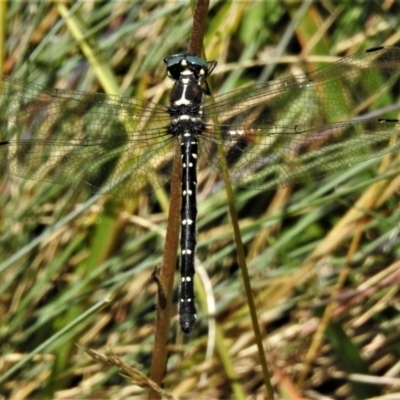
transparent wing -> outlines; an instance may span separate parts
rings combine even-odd
[[[254,126],[241,136],[236,136],[236,140],[230,139],[222,142],[223,153],[230,169],[230,176],[232,181],[240,186],[263,189],[286,186],[290,184],[315,180],[349,166],[400,148],[400,124],[399,120],[377,119],[364,119],[315,127],[304,125],[300,125],[296,127],[272,127]],[[201,142],[201,151],[207,158],[213,153],[213,162],[209,164],[219,173],[221,159],[217,150],[217,142],[209,137]]]
[[[259,187],[284,186],[291,182],[303,182],[318,178],[327,173],[390,151],[397,147],[400,134],[399,122],[388,120],[354,120],[354,116],[374,98],[382,88],[397,81],[400,75],[400,47],[384,47],[344,58],[331,65],[308,74],[269,82],[234,91],[215,98],[215,103],[206,105],[203,110],[209,119],[201,151],[212,167],[219,172],[217,142],[223,146],[231,172],[232,181],[244,186]]]
[[[112,193],[117,196],[132,196],[143,191],[150,185],[154,188],[164,183],[168,176],[166,168],[172,152],[171,140],[166,131],[170,119],[165,107],[119,96],[52,89],[26,83],[16,79],[0,76],[0,171],[25,178],[62,184],[75,188],[82,187],[97,193]]]

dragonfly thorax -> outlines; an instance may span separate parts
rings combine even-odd
[[[169,132],[175,136],[182,135],[185,131],[195,135],[201,134],[204,130],[203,113],[201,109],[204,95],[208,93],[207,85],[203,85],[205,79],[211,71],[211,67],[208,67],[206,62],[197,57],[191,56],[183,54],[167,57],[164,61],[167,65],[168,74],[175,82],[170,95],[170,107],[167,109],[171,117],[171,123],[169,127]]]

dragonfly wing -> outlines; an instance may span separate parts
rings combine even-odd
[[[215,97],[215,103],[208,103],[204,108],[204,113],[209,119],[209,123],[213,124],[217,120],[220,124],[244,127],[255,125],[261,125],[294,127],[298,125],[318,126],[347,120],[352,118],[361,111],[362,105],[367,106],[369,100],[383,88],[394,83],[400,76],[400,47],[383,47],[340,59],[331,65],[308,74],[275,80],[243,88]]]
[[[168,163],[172,158],[174,146],[170,146],[171,140],[164,139],[158,143],[153,142],[150,147],[147,141],[129,139],[129,135],[115,134],[112,138],[108,136],[104,138],[79,140],[75,139],[59,141],[53,140],[25,140],[0,142],[0,170],[12,175],[35,180],[61,184],[76,189],[81,188],[93,193],[111,193],[118,197],[130,197],[146,191],[150,191],[165,183],[169,178],[169,167]],[[144,133],[149,135],[149,130]]]
[[[308,74],[268,82],[237,90],[215,98],[215,103],[204,106],[204,113],[208,117],[207,128],[203,135],[205,140],[201,150],[209,164],[218,172],[221,167],[215,160],[219,157],[216,148],[217,142],[223,147],[233,181],[241,185],[262,188],[287,185],[292,182],[310,181],[337,169],[376,156],[396,147],[399,139],[399,123],[386,120],[355,120],[354,116],[383,88],[394,83],[400,76],[400,47],[382,47],[344,58],[331,65]]]
[[[170,121],[165,107],[119,96],[52,89],[26,83],[3,75],[0,79],[0,128],[0,171],[25,178],[62,184],[73,188],[84,187],[92,192],[101,193],[110,192],[117,196],[131,196],[141,192],[150,184],[157,187],[167,179],[166,165],[170,152],[166,127]]]
[[[218,161],[210,164],[218,173],[221,167],[221,159],[217,149],[218,143],[222,147],[225,161],[230,169],[230,179],[239,186],[263,189],[286,186],[290,184],[311,181],[345,168],[353,164],[373,158],[400,148],[400,121],[394,120],[364,119],[315,127],[306,125],[300,125],[295,128],[291,127],[276,127],[254,126],[250,128],[237,127],[229,126],[229,134],[221,134],[225,138],[217,142],[211,135],[206,135],[202,145],[201,150],[206,159],[210,159],[211,154]],[[220,132],[224,132],[227,126],[220,126]]]

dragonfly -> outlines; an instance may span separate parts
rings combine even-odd
[[[110,193],[118,197],[132,197],[165,184],[169,180],[176,141],[181,145],[182,183],[179,318],[182,331],[188,335],[195,325],[196,313],[194,286],[197,206],[196,201],[197,163],[201,157],[217,174],[227,165],[231,182],[246,188],[269,189],[314,180],[341,169],[400,148],[400,120],[388,118],[366,118],[359,115],[360,110],[384,88],[396,84],[400,75],[400,47],[381,46],[343,58],[333,64],[309,73],[251,85],[211,98],[207,80],[217,64],[186,53],[175,54],[164,58],[167,72],[173,83],[168,106],[121,96],[46,88],[7,76],[0,76],[0,172],[25,178],[65,185],[74,189],[83,188],[95,194]]]

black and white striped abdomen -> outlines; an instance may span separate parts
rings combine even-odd
[[[181,231],[181,238],[180,242],[181,250],[181,279],[179,301],[179,312],[182,331],[189,334],[194,324],[196,317],[196,311],[194,297],[194,284],[196,239],[196,228],[197,206],[196,195],[197,173],[197,154],[198,148],[197,135],[189,132],[185,132],[181,139],[182,178]]]

